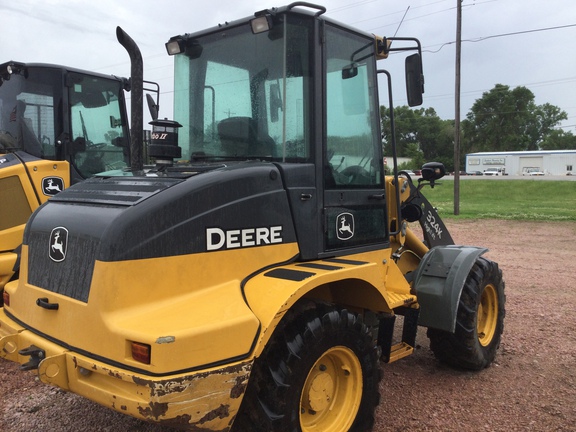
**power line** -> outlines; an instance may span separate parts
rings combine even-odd
[[[416,20],[445,12],[453,11],[457,7],[451,7],[439,10],[432,12],[427,13],[406,19],[405,22]],[[365,19],[353,22],[351,24],[355,25],[362,22],[370,21],[381,18],[389,16],[396,15],[403,13],[403,11],[398,11],[376,16]],[[419,6],[413,6],[412,9],[416,9],[427,8],[430,6],[448,1],[449,0],[440,0],[438,1]],[[490,3],[495,2],[500,0],[484,0],[486,1],[479,2],[469,5],[461,5],[467,8],[481,4]],[[385,25],[390,26],[398,24],[398,21],[393,23],[388,23]],[[377,30],[382,27],[379,27],[366,30],[368,31],[373,31]],[[353,7],[356,5],[346,6],[347,7]]]
[[[479,37],[474,39],[463,39],[462,42],[474,42],[472,43],[481,42],[490,39],[531,33],[538,32],[554,30],[563,29],[565,28],[576,27],[576,23],[567,25],[558,26],[536,29],[514,32],[492,35],[483,37]],[[423,49],[423,52],[428,52],[433,54],[438,52],[444,47],[455,43],[455,41],[443,43],[436,51]]]
[[[489,36],[485,37],[481,37],[474,40],[465,40],[471,42],[480,42],[489,39],[493,38],[509,36],[521,34],[531,33],[545,31],[554,30],[572,27],[576,27],[576,24],[565,25],[552,27],[543,28],[530,30],[516,32],[512,32],[503,34]]]

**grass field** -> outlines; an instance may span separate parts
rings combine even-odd
[[[436,207],[443,218],[491,218],[515,220],[535,220],[576,221],[576,182],[568,181],[516,180],[468,179],[460,182],[460,212],[459,216],[454,216],[454,181],[441,179],[434,189],[426,187],[422,190],[427,199]]]

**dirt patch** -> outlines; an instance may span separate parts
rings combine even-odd
[[[383,365],[384,377],[381,383],[381,402],[377,410],[376,431],[561,431],[576,430],[576,315],[576,223],[521,222],[509,221],[452,221],[447,224],[456,242],[460,244],[487,246],[491,250],[485,255],[500,264],[506,282],[507,312],[502,343],[494,364],[481,372],[458,371],[438,364],[431,353],[424,329],[419,332],[416,354],[392,364]],[[43,430],[101,432],[139,431],[158,432],[165,429],[133,419],[74,395],[39,383],[33,374],[20,372],[15,364],[0,359],[0,430],[7,432],[27,430]]]

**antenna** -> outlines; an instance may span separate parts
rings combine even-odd
[[[407,14],[409,9],[410,9],[410,6],[408,6],[402,18],[394,35],[395,38]]]

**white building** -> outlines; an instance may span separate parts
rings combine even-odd
[[[501,152],[485,152],[471,153],[466,155],[466,162],[465,169],[468,173],[476,171],[484,172],[487,168],[501,168],[506,174],[515,175],[521,175],[531,169],[536,169],[541,171],[548,175],[565,175],[569,173],[576,174],[576,150],[545,150],[541,151],[523,151]]]

